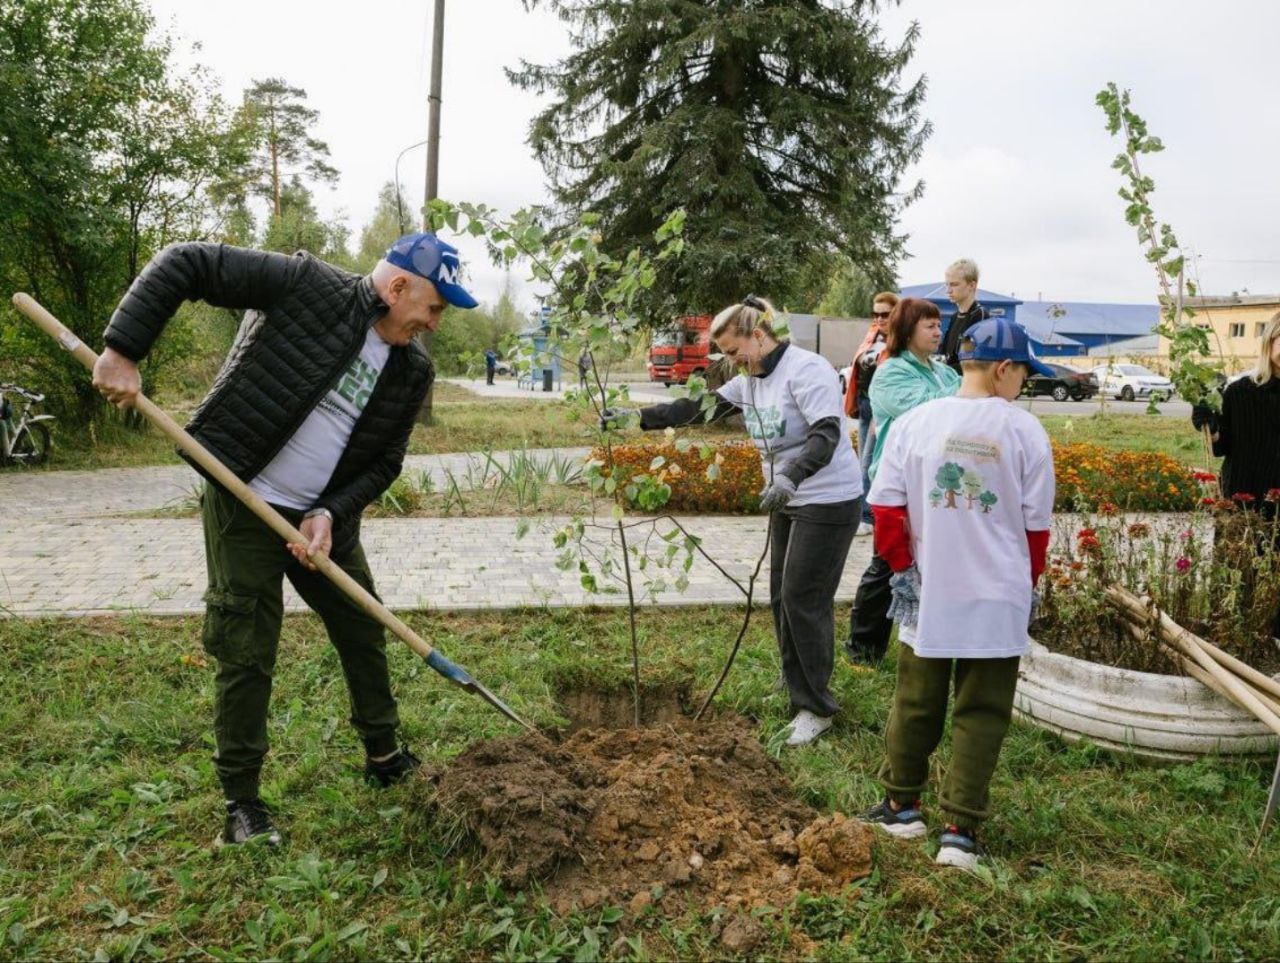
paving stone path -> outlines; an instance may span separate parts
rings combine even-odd
[[[185,465],[93,471],[6,473],[0,476],[0,612],[21,616],[139,613],[168,616],[201,612],[205,578],[202,534],[197,518],[138,518],[125,515],[191,501],[200,481],[192,470]],[[625,594],[593,594],[582,589],[577,571],[559,571],[551,533],[565,519],[533,518],[524,538],[517,538],[518,518],[366,519],[362,536],[381,596],[392,609],[466,610],[536,606],[625,605]],[[744,582],[764,546],[765,525],[762,517],[703,516],[681,519],[720,564]],[[700,557],[689,572],[689,587],[685,592],[667,591],[657,598],[661,604],[690,605],[741,601],[741,592]],[[483,463],[483,456],[415,456],[406,460],[406,471],[431,473],[438,483],[449,469],[463,482],[468,467]],[[837,598],[850,599],[870,555],[870,537],[855,538]],[[528,454],[543,458],[581,458],[586,449],[548,449]],[[768,600],[767,563],[756,596]],[[293,610],[304,607],[288,587],[285,602]],[[613,532],[606,524],[593,538],[602,544]]]

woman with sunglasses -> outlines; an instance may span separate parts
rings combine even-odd
[[[858,448],[863,492],[869,490],[870,482],[868,471],[871,451],[874,446],[874,430],[869,390],[878,366],[886,358],[887,322],[891,311],[900,299],[893,292],[882,292],[875,295],[872,307],[872,323],[862,343],[854,355],[846,388],[845,403],[846,414],[858,422]],[[869,508],[864,501],[860,528],[858,534],[870,534],[873,520]]]
[[[778,337],[773,327],[774,309],[767,301],[752,296],[719,312],[710,326],[710,336],[738,374],[714,392],[717,403],[708,416],[699,401],[685,399],[639,409],[640,428],[647,430],[688,425],[741,413],[761,459],[765,482],[760,506],[770,512],[770,588],[772,613],[781,655],[782,673],[795,714],[786,743],[790,746],[807,745],[828,729],[839,707],[829,688],[834,659],[834,597],[861,513],[862,482],[851,443],[843,427],[843,405],[837,376],[827,360]],[[606,428],[637,412],[611,408],[602,419]]]

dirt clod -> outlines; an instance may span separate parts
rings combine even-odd
[[[556,911],[606,902],[626,907],[634,917],[650,907],[724,906],[733,916],[720,938],[727,951],[744,954],[762,938],[763,928],[749,913],[754,907],[786,905],[799,891],[832,892],[870,871],[871,834],[866,827],[839,814],[822,816],[796,799],[785,775],[741,719],[724,719],[696,724],[682,718],[643,729],[579,729],[558,745],[541,736],[525,735],[476,744],[435,775],[437,804],[464,821],[507,884],[520,887],[539,879]]]

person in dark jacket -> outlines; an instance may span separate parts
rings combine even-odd
[[[970,327],[989,317],[988,311],[976,300],[978,290],[979,272],[977,264],[971,259],[961,258],[947,268],[944,278],[948,296],[956,306],[956,311],[949,323],[944,336],[941,350],[945,361],[957,374],[962,373],[958,353],[962,337]]]
[[[194,300],[248,312],[229,357],[187,428],[193,437],[310,539],[306,547],[285,543],[228,492],[210,481],[202,499],[208,582],[203,644],[217,662],[215,693],[216,768],[227,803],[220,843],[281,842],[268,810],[259,797],[260,771],[267,752],[267,712],[283,612],[282,581],[285,577],[323,621],[342,665],[351,701],[351,720],[366,748],[365,778],[384,787],[402,779],[421,764],[407,748],[397,744],[398,713],[389,683],[383,627],[316,571],[309,556],[325,553],[370,593],[375,589],[359,538],[361,512],[397,478],[417,412],[432,383],[435,370],[414,336],[437,328],[446,303],[471,309],[477,302],[460,286],[458,252],[431,233],[401,237],[367,277],[351,274],[303,253],[291,256],[201,242],[166,247],[141,271],[111,318],[92,382],[114,405],[129,407],[141,389],[137,366],[183,301]]]
[[[496,352],[491,347],[484,352],[484,356],[486,372],[486,381],[487,385],[494,385],[498,357]]]
[[[1280,315],[1279,311],[1264,325],[1259,348],[1259,356],[1254,371],[1228,384],[1222,392],[1221,414],[1201,403],[1192,408],[1192,421],[1197,430],[1209,427],[1214,454],[1223,458],[1220,481],[1221,495],[1228,499],[1245,496],[1240,502],[1271,517],[1276,513],[1280,481]],[[1280,610],[1272,625],[1272,635],[1280,639]],[[1266,550],[1275,551],[1277,546],[1271,545]]]

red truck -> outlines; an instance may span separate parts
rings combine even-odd
[[[686,383],[690,375],[704,375],[708,367],[710,347],[709,328],[712,319],[710,315],[677,317],[671,327],[660,329],[654,333],[648,361],[649,379],[654,382],[661,382],[667,386]]]

